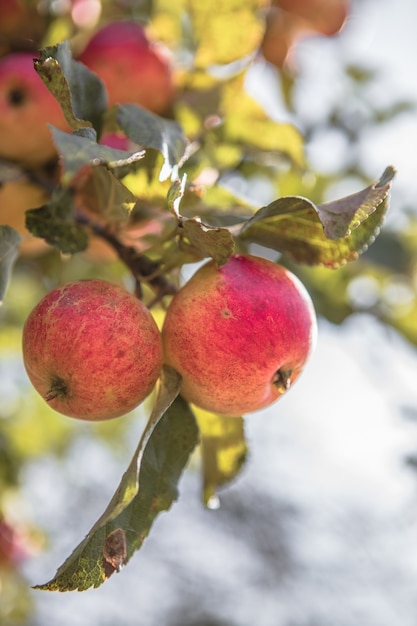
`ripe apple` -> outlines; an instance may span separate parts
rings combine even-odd
[[[24,547],[23,538],[13,527],[10,523],[3,518],[0,512],[0,566],[15,566],[19,564],[26,555],[26,551]]]
[[[48,124],[52,124],[62,130],[70,130],[59,104],[51,94],[34,68],[33,61],[35,54],[26,52],[11,53],[0,59],[0,158],[17,162],[29,168],[42,164],[56,156],[56,150]]]
[[[105,85],[107,92],[109,106],[119,103],[136,103],[153,112],[162,115],[166,114],[170,107],[173,97],[173,83],[171,66],[166,54],[161,53],[162,48],[155,43],[149,41],[142,26],[136,23],[127,21],[119,21],[110,23],[102,27],[94,34],[78,57],[88,68],[99,76]]]
[[[86,279],[68,283],[51,290],[35,307],[27,319],[23,331],[23,361],[30,380],[35,388],[54,410],[68,416],[92,421],[111,419],[125,414],[137,406],[149,395],[159,376],[162,360],[162,349],[160,333],[152,316],[144,304],[120,286],[98,279]]]
[[[258,410],[277,400],[298,378],[314,346],[316,334],[316,317],[310,297],[298,279],[284,267],[262,258],[249,255],[235,255],[219,269],[213,260],[202,266],[173,298],[168,308],[162,331],[165,362],[177,370],[183,378],[182,394],[189,401],[203,409],[226,416],[238,416]]]

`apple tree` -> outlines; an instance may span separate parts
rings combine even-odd
[[[317,313],[338,324],[355,311],[355,303],[348,297],[350,285],[367,275],[377,287],[394,275],[393,255],[381,261],[380,241],[401,245],[404,234],[379,234],[388,208],[394,169],[390,164],[371,181],[363,172],[356,172],[358,188],[347,196],[328,198],[333,179],[312,169],[305,156],[305,135],[296,125],[266,112],[249,88],[247,79],[266,65],[275,72],[271,88],[279,91],[291,112],[297,69],[292,50],[301,36],[337,36],[349,12],[348,0],[283,1],[251,0],[143,2],[120,3],[115,0],[67,3],[60,13],[52,2],[38,10],[38,3],[11,0],[0,7],[0,279],[2,359],[7,357],[8,345],[19,343],[25,322],[40,299],[72,282],[91,278],[114,283],[139,299],[161,330],[171,305],[183,292],[184,277],[196,263],[206,265],[218,278],[240,258],[259,258],[295,280],[284,287],[279,301],[292,300],[289,285],[303,283],[310,294],[295,300],[281,331],[294,351],[301,336],[299,327],[285,334],[311,296]],[[186,394],[191,385],[178,370],[179,359],[173,357],[158,365],[158,379],[145,404],[149,417],[133,456],[105,511],[51,580],[37,589],[64,591],[97,587],[122,568],[143,543],[158,513],[169,509],[178,496],[178,482],[192,455],[200,454],[203,505],[214,506],[218,491],[238,476],[247,455],[244,427],[246,413],[266,404],[237,403],[242,411],[215,410],[224,404],[198,406],[199,393]],[[254,298],[260,298],[259,311],[253,314],[246,342],[255,342],[254,358],[264,359],[269,343],[259,331],[262,309],[269,306],[270,285],[253,273],[240,284],[231,272],[244,316]],[[170,324],[170,355],[177,352],[181,340],[182,363],[197,349],[196,327],[201,309],[200,337],[210,328],[207,313],[214,297],[212,291],[188,327],[185,313],[192,311],[193,290]],[[32,407],[8,408],[5,402],[0,438],[5,454],[0,470],[0,483],[11,487],[18,474],[10,453],[19,419],[36,429]],[[372,309],[416,343],[415,299],[403,316],[380,305],[377,297]],[[45,418],[48,447],[62,450],[62,433],[74,433],[77,426],[50,410]],[[221,374],[228,394],[245,396],[246,386],[232,387],[245,368],[256,377],[256,365],[242,358],[242,371],[228,365]],[[54,347],[40,340],[42,324],[31,329],[33,345],[25,344],[26,360],[54,350],[59,355],[59,333],[54,335]],[[113,374],[104,340],[92,361],[79,361],[80,374],[93,376],[93,363],[106,362],[106,376]],[[277,397],[289,389],[292,370],[281,368],[274,381]],[[221,352],[206,362],[205,376],[210,377],[227,358]],[[86,295],[85,319],[95,320],[94,294]],[[305,353],[310,352],[315,317],[310,307]],[[198,272],[188,284],[204,291],[204,273]],[[87,400],[80,399],[76,417],[87,419]],[[103,397],[93,397],[99,415],[108,378],[102,379]],[[72,323],[75,304],[66,310],[68,334]],[[350,68],[351,81],[367,80]],[[127,338],[112,334],[117,349]],[[412,251],[401,267],[404,277]],[[225,307],[222,314],[227,319],[235,314]],[[72,349],[66,341],[62,361]],[[25,453],[19,452],[16,463],[24,463]],[[347,169],[339,173],[340,180],[353,172]],[[90,329],[92,351],[96,332]]]

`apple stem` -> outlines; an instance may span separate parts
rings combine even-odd
[[[45,397],[46,401],[49,402],[55,399],[60,398],[66,398],[69,394],[69,390],[68,386],[62,378],[57,377],[52,380],[50,388]]]

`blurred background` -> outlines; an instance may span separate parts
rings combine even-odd
[[[283,62],[276,65],[259,59],[246,74],[246,89],[275,120],[292,122],[304,135],[308,167],[299,193],[319,202],[349,194],[378,179],[388,164],[397,168],[388,215],[380,236],[359,260],[336,271],[296,266],[296,271],[308,287],[320,316],[318,347],[296,387],[277,404],[246,419],[246,435],[250,453],[240,477],[220,493],[220,508],[211,511],[202,507],[198,454],[181,479],[179,501],[156,521],[149,538],[123,571],[97,590],[64,594],[33,591],[30,586],[48,581],[106,507],[130,459],[145,422],[146,407],[116,422],[96,425],[78,423],[53,414],[31,388],[23,368],[20,349],[21,325],[32,307],[55,277],[65,278],[66,267],[54,270],[50,260],[18,261],[0,313],[0,489],[0,625],[121,626],[359,626],[415,626],[417,607],[417,389],[416,181],[417,93],[415,26],[417,6],[410,0],[353,0],[343,29],[330,37],[316,32],[298,38]],[[122,270],[117,263],[101,268],[81,258],[74,271],[120,279]]]

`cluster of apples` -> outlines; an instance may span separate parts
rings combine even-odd
[[[126,21],[108,23],[97,30],[76,58],[99,76],[105,85],[109,105],[128,102],[139,104],[153,112],[163,115],[169,111],[172,102],[174,90],[170,60],[157,44],[150,41],[140,24]],[[34,68],[32,52],[23,51],[9,53],[0,59],[0,158],[16,162],[28,168],[36,167],[57,156],[48,123],[62,130],[70,130],[59,104],[46,87]]]
[[[103,420],[118,417],[137,407],[150,393],[157,382],[163,363],[174,368],[182,377],[181,395],[196,406],[218,414],[233,417],[253,412],[271,404],[286,392],[302,371],[315,343],[316,317],[310,297],[298,279],[281,265],[257,256],[235,254],[220,268],[213,260],[204,264],[174,296],[169,303],[161,333],[147,307],[123,287],[105,281],[93,279],[73,281],[53,289],[37,304],[26,321],[23,331],[23,359],[30,382],[52,408],[65,415],[87,420]]]
[[[174,86],[172,64],[166,52],[159,43],[151,41],[140,24],[123,20],[109,23],[97,29],[82,49],[73,56],[100,77],[107,91],[108,105],[128,102],[138,104],[159,115],[169,114],[174,97]],[[58,103],[46,87],[34,68],[34,52],[22,51],[9,53],[0,58],[0,158],[17,164],[32,173],[39,170],[43,173],[45,165],[56,162],[57,153],[48,124],[67,132],[71,130]],[[43,240],[32,236],[26,229],[25,210],[44,204],[49,199],[48,191],[29,177],[22,176],[17,179],[3,184],[0,189],[0,222],[14,227],[22,236],[19,253],[30,256],[41,254],[49,247]],[[127,138],[108,133],[101,138],[100,142],[116,148],[128,148]],[[96,242],[91,249],[91,255],[100,259],[112,258],[111,253]]]

